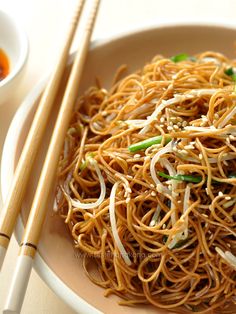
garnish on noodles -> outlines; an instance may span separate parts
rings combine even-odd
[[[183,54],[170,58],[158,55],[141,69],[116,82],[109,90],[99,87],[91,87],[79,98],[67,133],[58,171],[58,182],[55,207],[67,225],[77,248],[83,252],[85,270],[91,280],[106,289],[106,296],[112,293],[121,297],[123,305],[151,304],[157,307],[179,312],[220,313],[235,313],[236,295],[236,244],[235,240],[236,194],[236,102],[235,82],[236,62],[217,52],[205,52],[193,57]],[[100,276],[96,279],[90,271],[89,263],[95,263]]]

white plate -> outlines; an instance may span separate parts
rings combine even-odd
[[[91,47],[83,76],[81,90],[82,91],[93,83],[96,76],[100,77],[103,85],[108,86],[117,67],[121,64],[127,63],[131,71],[137,69],[147,62],[156,54],[162,54],[168,56],[183,52],[191,54],[207,50],[215,50],[226,54],[232,58],[234,54],[234,40],[236,36],[236,28],[228,26],[204,25],[185,25],[173,25],[154,27],[95,43]],[[136,308],[124,307],[117,305],[117,297],[104,298],[102,289],[91,283],[84,274],[78,255],[76,255],[70,238],[61,219],[50,216],[51,207],[49,202],[49,214],[45,223],[37,256],[34,265],[36,270],[44,281],[68,304],[79,313],[111,313],[134,314],[152,313],[163,314],[168,312],[145,306]],[[12,122],[4,145],[1,169],[1,183],[3,198],[6,198],[7,191],[12,180],[15,167],[36,105],[37,100],[47,81],[47,77],[34,88],[25,100],[17,112]],[[51,121],[47,135],[40,151],[40,156],[36,162],[28,190],[28,194],[22,208],[22,215],[18,221],[16,232],[16,237],[19,243],[23,232],[23,223],[26,219],[38,175],[40,170],[39,165],[42,161],[47,141],[49,137],[53,122]]]

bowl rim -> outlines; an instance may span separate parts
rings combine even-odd
[[[15,65],[10,72],[4,79],[0,81],[0,88],[4,87],[5,86],[9,83],[20,73],[24,66],[28,58],[29,52],[29,41],[26,33],[24,29],[18,21],[10,14],[5,11],[1,9],[0,11],[0,15],[4,15],[10,22],[14,26],[17,36],[19,40],[20,53],[18,57]]]
[[[46,85],[49,78],[50,73],[47,73],[27,95],[13,117],[4,142],[2,153],[0,182],[1,186],[2,200],[5,201],[8,189],[11,183],[14,173],[14,158],[16,151],[16,145],[19,139],[20,133],[25,122],[35,102]],[[44,282],[73,310],[77,313],[96,314],[102,314],[102,312],[97,309],[86,301],[72,290],[61,280],[57,276],[49,267],[37,251],[35,258],[33,267]],[[90,50],[94,49],[115,41],[140,33],[144,33],[148,31],[154,31],[154,29],[180,27],[182,26],[187,27],[218,27],[236,30],[236,26],[235,22],[226,20],[220,21],[212,20],[214,21],[172,21],[173,22],[167,21],[146,25],[113,35],[92,41],[90,46]],[[14,233],[18,245],[23,234],[24,230],[23,224],[21,216],[19,216],[17,222]],[[74,53],[72,53],[69,58],[69,62],[72,61]]]

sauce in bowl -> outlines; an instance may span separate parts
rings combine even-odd
[[[9,60],[5,52],[0,48],[0,81],[4,79],[9,73]]]

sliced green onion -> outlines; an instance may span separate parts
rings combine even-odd
[[[233,81],[236,81],[236,73],[232,67],[229,68],[224,71],[225,74],[231,77]]]
[[[142,141],[131,145],[128,148],[130,152],[135,152],[141,150],[143,150],[156,144],[160,144],[162,141],[163,137],[161,136],[156,136]],[[171,141],[171,138],[167,137],[165,139],[165,144],[166,144]]]
[[[233,81],[236,81],[236,73],[233,73],[235,74],[231,75]]]
[[[202,177],[200,176],[184,175],[178,174],[180,175],[171,176],[163,172],[158,172],[158,175],[165,178],[175,180],[181,181],[185,181],[189,182],[198,183],[202,181]]]
[[[185,240],[180,240],[174,245],[173,249],[182,247],[182,246],[188,242],[188,239],[183,239]]]
[[[227,75],[230,76],[232,76],[234,73],[233,68],[231,67],[227,69],[223,72]]]
[[[83,161],[80,165],[79,168],[82,172],[87,166],[87,160]]]
[[[80,164],[79,169],[82,171],[87,167],[89,159],[92,158],[94,158],[95,154],[94,156],[94,153],[88,153],[85,160]]]
[[[176,248],[180,248],[181,247],[185,244],[187,243],[188,239],[183,239],[185,240],[179,240],[172,248],[172,249]],[[162,240],[164,244],[166,243],[168,239],[168,235],[164,235],[162,239]]]
[[[176,63],[179,62],[184,61],[188,59],[189,59],[189,55],[185,53],[183,53],[173,56],[169,59],[172,59],[170,60]]]

